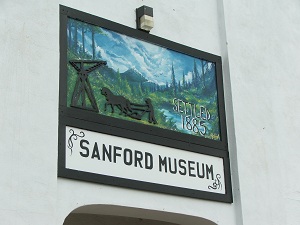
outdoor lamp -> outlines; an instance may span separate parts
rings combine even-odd
[[[144,5],[144,6],[141,7],[136,9],[136,17],[137,29],[142,30],[148,32],[154,27],[153,14],[153,8],[149,7]]]

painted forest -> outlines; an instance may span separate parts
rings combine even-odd
[[[99,114],[148,125],[216,140],[220,140],[219,122],[216,79],[215,64],[207,61],[196,58],[149,43],[106,29],[68,18],[67,34],[68,42],[67,56],[68,60],[67,89],[67,105],[71,107],[71,101],[78,75],[76,69],[68,62],[74,60],[102,60],[108,63],[89,73],[88,78],[99,110]],[[123,114],[117,106],[113,112],[109,105],[105,111],[106,98],[101,92],[102,88],[108,88],[115,96],[122,96],[130,101],[131,105],[139,105],[140,109],[137,114],[141,116],[139,120]],[[146,98],[151,100],[157,123],[149,123],[147,111],[144,106]],[[86,104],[91,106],[91,102],[86,98]]]

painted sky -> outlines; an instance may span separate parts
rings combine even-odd
[[[107,61],[108,66],[121,73],[129,69],[134,68],[142,74],[148,80],[161,85],[171,80],[171,68],[173,62],[176,80],[182,80],[183,72],[186,80],[191,80],[192,76],[192,71],[194,67],[194,58],[190,56],[183,54],[137,39],[118,33],[112,31],[107,29],[102,28],[102,33],[95,34],[96,50],[96,55],[99,51],[101,55],[101,59]],[[87,32],[85,35],[86,49],[90,54],[92,53],[91,44],[91,35]],[[201,74],[201,67],[200,59],[196,59],[196,63],[199,73]],[[81,33],[78,29],[78,39],[81,40]],[[209,67],[212,65],[209,62]]]

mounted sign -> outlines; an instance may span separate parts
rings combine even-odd
[[[178,187],[211,192],[225,194],[224,183],[224,170],[223,159],[219,157],[215,157],[186,151],[183,155],[181,150],[173,149],[166,147],[113,136],[66,126],[66,147],[67,151],[65,152],[66,162],[65,167],[69,169],[107,176],[129,179],[137,181],[141,181]]]
[[[72,9],[61,6],[60,43],[61,58],[60,79],[60,126],[59,149],[59,176],[121,186],[221,201],[231,202],[231,191],[223,93],[221,62],[220,57],[197,50],[136,30]],[[100,158],[106,154],[107,160]]]

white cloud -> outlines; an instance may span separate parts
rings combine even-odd
[[[96,48],[96,52],[99,51],[103,60],[107,61],[108,65],[113,68],[115,68],[115,66],[113,60],[111,60],[110,56],[107,55],[106,51],[99,46],[97,44]]]
[[[185,76],[186,81],[192,81],[192,73],[190,70]]]
[[[121,43],[118,39],[114,38],[112,34],[106,30],[104,29],[103,28],[104,33],[109,39],[117,44],[120,44]]]

